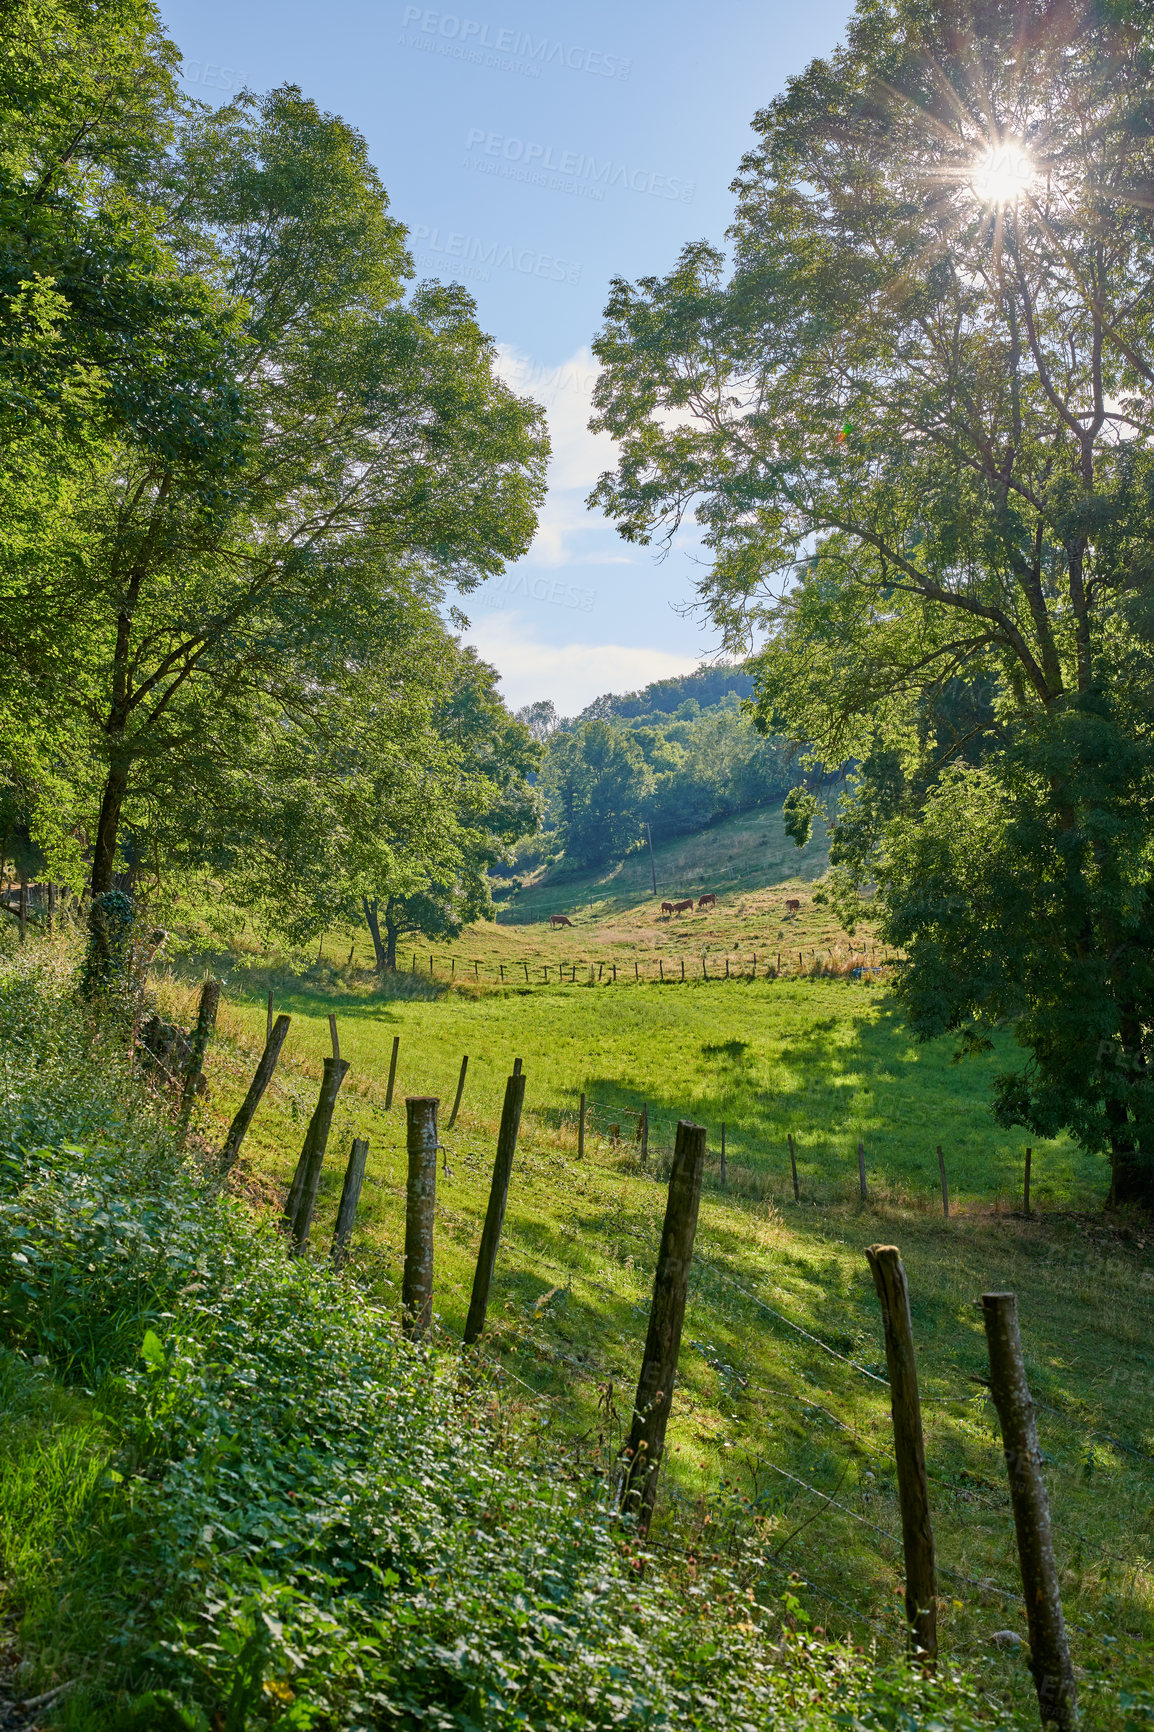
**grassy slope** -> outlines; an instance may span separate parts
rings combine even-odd
[[[608,1108],[593,1125],[630,1124],[625,1108],[649,1101],[663,1143],[676,1113],[727,1126],[731,1187],[723,1195],[714,1169],[703,1208],[663,1518],[666,1533],[698,1546],[731,1523],[774,1553],[766,1572],[800,1571],[815,1618],[894,1641],[899,1552],[871,1526],[897,1531],[885,1390],[785,1325],[765,1304],[875,1371],[882,1357],[876,1305],[861,1248],[878,1239],[900,1243],[910,1274],[923,1371],[940,1556],[950,1569],[992,1586],[943,1580],[946,1643],[973,1658],[992,1687],[1025,1699],[1022,1664],[988,1645],[994,1629],[1024,1629],[1020,1608],[993,1590],[1015,1586],[1013,1543],[993,1418],[978,1384],[985,1353],[973,1297],[995,1286],[1018,1291],[1036,1395],[1065,1416],[1042,1414],[1069,1611],[1083,1663],[1154,1635],[1150,1524],[1154,1463],[1108,1440],[1154,1453],[1154,1433],[1143,1398],[1154,1315],[1154,1270],[1145,1241],[1121,1238],[1070,1213],[1101,1200],[1104,1170],[1060,1141],[1035,1151],[1040,1221],[1005,1214],[1019,1177],[1023,1139],[994,1127],[984,1102],[994,1059],[954,1067],[948,1048],[913,1046],[881,987],[822,980],[440,992],[408,982],[409,998],[372,996],[357,975],[277,996],[295,1017],[283,1079],[257,1122],[249,1149],[249,1194],[275,1205],[294,1164],[334,1009],[352,1070],[341,1104],[317,1225],[322,1246],[339,1192],[341,1158],[354,1129],[373,1139],[357,1259],[384,1299],[397,1297],[403,1237],[403,1093],[451,1093],[462,1051],[471,1055],[466,1110],[446,1150],[438,1203],[438,1310],[449,1333],[460,1333],[486,1196],[500,1086],[515,1054],[526,1063],[529,1105],[499,1267],[490,1344],[522,1386],[527,1410],[608,1465],[636,1375],[664,1193],[631,1150],[592,1136],[585,1165],[577,1165],[570,1113],[581,1089]],[[263,1009],[237,978],[224,1014],[209,1111],[221,1124],[239,1099],[263,1025]],[[765,931],[766,895],[749,891],[724,901],[716,923],[736,945]],[[659,930],[652,916],[616,909],[586,935],[629,961],[628,922],[641,920],[639,946]],[[943,1142],[960,1215],[937,1218],[935,1144]],[[799,1137],[805,1185],[801,1207],[788,1200],[786,1130]],[[397,1105],[384,1113],[384,1080],[393,1033],[402,1035]],[[868,1147],[873,1199],[864,1210],[854,1200],[858,1135]],[[831,1494],[851,1513],[823,1508],[779,1470]],[[814,1518],[777,1556],[788,1533]],[[170,984],[174,1005],[190,992]]]

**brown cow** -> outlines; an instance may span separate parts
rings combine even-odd
[[[661,911],[662,915],[671,915],[674,911],[674,904],[670,901],[663,901],[661,905]]]
[[[572,927],[573,923],[571,919],[567,916],[562,914],[555,914],[550,917],[550,924],[551,928],[562,927]]]
[[[705,893],[697,900],[697,909],[700,910],[710,906],[716,906],[717,899],[715,893]]]
[[[785,909],[787,913],[799,913],[801,904],[799,899],[787,899],[785,903]]]
[[[686,911],[693,911],[694,907],[694,901],[691,896],[689,899],[676,902],[672,906],[672,913],[680,913]]]

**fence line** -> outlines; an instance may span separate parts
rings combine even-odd
[[[459,964],[462,982],[541,989],[553,985],[581,987],[620,984],[678,984],[698,979],[706,981],[799,978],[853,979],[881,978],[901,960],[891,955],[868,962],[863,951],[860,960],[834,961],[835,952],[826,947],[809,947],[810,965],[803,965],[805,947],[797,952],[799,967],[792,966],[792,952],[777,951],[766,953],[773,958],[762,966],[758,953],[747,960],[732,953],[679,953],[643,963],[648,972],[642,973],[642,959],[583,958],[545,962],[513,958],[492,963],[445,953],[412,951],[410,969],[399,968],[395,972],[455,985]],[[702,973],[687,975],[684,964],[697,959]],[[680,974],[664,975],[664,960],[680,967]],[[634,962],[634,975],[627,974],[629,959]],[[434,970],[438,961],[443,972],[438,976]],[[824,950],[827,961],[818,961]],[[418,959],[427,955],[427,963]]]

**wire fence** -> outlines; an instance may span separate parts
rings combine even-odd
[[[796,951],[781,950],[745,955],[703,951],[651,959],[635,957],[629,962],[587,957],[549,962],[525,960],[492,961],[446,954],[411,952],[410,975],[438,983],[520,987],[582,987],[633,984],[673,985],[701,981],[815,978],[853,980],[888,978],[901,959],[889,954],[878,958],[876,952],[852,952],[847,956],[826,947],[804,947]]]

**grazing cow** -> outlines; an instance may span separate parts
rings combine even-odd
[[[800,911],[800,900],[796,899],[787,899],[785,903],[785,908],[786,912],[795,914]]]
[[[661,911],[662,915],[672,915],[674,911],[674,904],[670,901],[663,901],[661,905]]]
[[[551,928],[563,927],[572,927],[573,923],[569,917],[563,914],[555,914],[550,917],[550,924]]]
[[[716,906],[717,899],[715,893],[705,893],[698,899],[697,906],[698,910],[712,906]]]
[[[678,913],[694,910],[694,901],[692,897],[688,899],[676,902],[672,906],[672,913]]]

